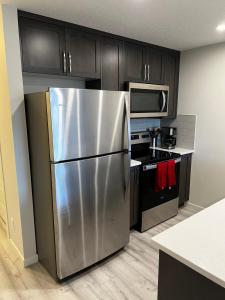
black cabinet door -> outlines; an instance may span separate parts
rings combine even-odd
[[[123,57],[123,44],[121,41],[109,38],[103,38],[101,42],[101,88],[105,90],[113,90],[117,91],[122,89],[122,82],[121,78],[122,74],[121,73],[122,69]]]
[[[124,80],[127,81],[142,81],[145,79],[144,76],[145,71],[144,66],[144,47],[141,45],[130,42],[125,42],[125,54],[124,75]]]
[[[139,205],[139,167],[133,167],[131,168],[130,177],[130,228],[134,227],[138,223]]]
[[[64,64],[65,46],[65,33],[64,29],[60,26],[25,18],[20,18],[19,21],[21,42],[22,62],[24,72],[51,74],[60,75],[65,73],[66,69]]]
[[[189,200],[190,188],[191,167],[192,159],[192,154],[186,154],[188,155],[183,155],[181,158],[180,169],[180,173],[179,192],[179,206],[182,206],[185,202]]]
[[[134,203],[135,187],[135,167],[132,167],[130,171],[130,228],[131,228],[135,225],[134,218]]]
[[[180,173],[179,190],[179,206],[181,206],[185,203],[186,199],[186,190],[187,172],[187,159],[186,155],[183,155],[181,158],[180,169]]]
[[[146,47],[145,50],[145,54],[146,74],[146,80],[151,83],[160,84],[163,82],[163,57],[162,53],[158,50],[154,49],[150,47]]]
[[[68,61],[68,71],[69,75],[74,76],[86,78],[100,78],[100,40],[97,35],[75,30],[67,30],[67,39]]]
[[[178,55],[167,53],[168,54],[164,54],[163,58],[164,72],[164,84],[169,85],[169,106],[168,117],[175,118],[177,114],[177,110],[178,92],[179,71],[179,63],[180,59],[179,55]]]
[[[190,200],[189,199],[190,193],[190,188],[191,174],[192,158],[192,154],[188,154],[190,155],[187,155],[187,171],[186,175],[187,173],[186,182],[186,201]]]

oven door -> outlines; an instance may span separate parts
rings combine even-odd
[[[177,214],[178,210],[179,194],[179,187],[180,165],[180,158],[175,160],[176,164],[175,166],[176,174],[176,185],[170,188],[172,189],[166,188],[158,193],[155,189],[156,175],[157,169],[157,165],[144,165],[140,174],[140,202],[139,229],[141,232],[146,230],[170,218]]]
[[[130,93],[130,108],[131,118],[136,118],[157,117],[161,117],[168,116],[168,111],[169,91],[169,87],[164,85],[140,84],[142,83],[130,83],[129,87]]]

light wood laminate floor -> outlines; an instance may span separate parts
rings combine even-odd
[[[116,254],[116,255],[81,274],[72,278],[61,284],[56,283],[39,263],[27,268],[23,268],[18,258],[8,253],[8,243],[3,232],[0,230],[0,300],[23,299],[49,299],[56,300],[60,299],[105,300],[136,299],[157,300],[158,255],[158,252],[152,244],[151,237],[183,220],[199,211],[201,209],[189,204],[179,210],[179,214],[175,217],[143,233],[131,231],[130,242],[125,249]]]

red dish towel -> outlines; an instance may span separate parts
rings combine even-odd
[[[159,162],[161,163],[157,163],[156,178],[155,187],[155,191],[158,192],[164,190],[167,186],[167,162]]]
[[[171,189],[173,185],[174,187],[176,184],[176,179],[175,164],[175,160],[170,160],[167,162],[168,166],[167,168],[168,172],[168,185],[169,189]]]

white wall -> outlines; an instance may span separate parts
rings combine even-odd
[[[0,4],[0,141],[2,160],[6,200],[7,210],[7,216],[9,221],[8,228],[8,232],[11,243],[23,259],[23,252],[22,229],[21,224],[20,209],[18,189],[15,158],[14,145],[11,108],[10,98],[8,77],[6,57],[5,37],[4,26],[4,18],[2,7]]]
[[[197,114],[196,144],[195,145],[196,151],[193,157],[190,200],[191,202],[201,206],[206,207],[214,202],[219,200],[225,196],[225,43],[200,48],[182,52],[181,56],[180,73],[180,79],[178,105],[178,112],[181,114]]]
[[[28,148],[24,104],[24,97],[22,73],[20,51],[17,11],[16,7],[4,5],[2,7],[3,22],[4,38],[6,58],[7,73],[8,85],[11,109],[12,126],[13,132],[14,149],[15,153],[18,197],[20,198],[11,199],[12,202],[10,208],[8,221],[10,230],[10,235],[24,260],[24,265],[37,261],[34,225],[33,209],[31,185]],[[15,230],[20,226],[22,227],[22,236],[19,237],[20,232]],[[19,214],[15,220],[14,215],[15,213]],[[22,245],[19,243],[18,238],[22,240]],[[18,209],[18,205],[20,212],[16,212]],[[14,237],[17,233],[18,237]]]

